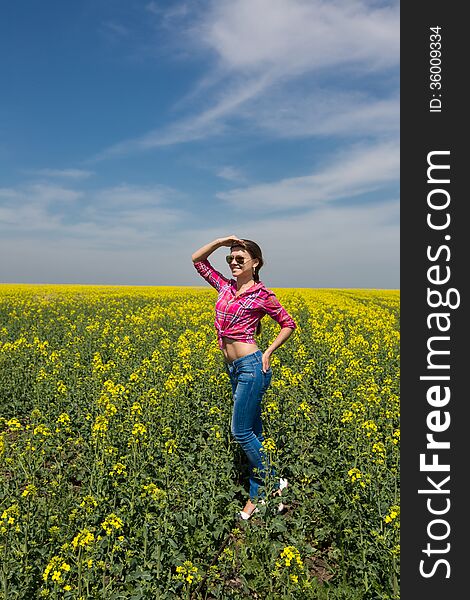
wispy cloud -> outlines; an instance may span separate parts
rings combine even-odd
[[[252,218],[232,219],[230,231],[213,222],[206,228],[190,228],[187,220],[185,228],[172,232],[170,236],[156,235],[152,239],[135,228],[131,230],[122,223],[108,230],[93,222],[80,224],[71,229],[65,229],[63,237],[48,235],[38,244],[34,236],[28,235],[11,240],[0,235],[0,254],[10,257],[9,261],[0,264],[0,277],[2,281],[45,281],[91,283],[112,283],[174,285],[202,285],[191,263],[190,255],[193,250],[210,240],[229,232],[258,241],[266,258],[261,277],[268,287],[348,287],[399,288],[399,229],[398,216],[399,202],[395,199],[377,205],[338,207],[328,205],[297,215],[278,216],[271,212],[260,221]],[[221,251],[214,253],[210,260],[219,271],[229,274]]]
[[[135,186],[124,184],[107,188],[84,191],[50,184],[35,183],[14,188],[0,188],[0,230],[6,235],[31,236],[47,234],[58,239],[74,237],[90,241],[101,246],[107,243],[115,243],[122,245],[129,243],[145,242],[168,234],[172,226],[177,224],[185,218],[185,212],[174,205],[182,198],[182,194],[164,186]]]
[[[98,161],[108,158],[157,147],[162,147],[185,142],[198,140],[226,132],[226,126],[223,118],[230,115],[243,103],[265,87],[265,80],[269,74],[256,80],[248,81],[242,86],[238,85],[220,93],[219,102],[201,113],[175,123],[164,129],[153,130],[138,138],[123,141],[108,148],[94,157],[91,162]]]
[[[338,0],[334,2],[322,0],[218,0],[213,2],[210,9],[200,22],[201,41],[214,51],[225,68],[244,72],[270,69],[277,72],[279,76],[291,76],[315,70],[346,64],[354,64],[359,69],[372,70],[396,65],[398,61],[399,38],[397,34],[399,17],[398,4],[386,6],[374,6],[367,2],[358,0]]]
[[[173,20],[182,18],[187,16],[192,10],[188,2],[179,2],[169,6],[162,6],[156,1],[153,0],[144,7],[147,11],[161,18],[164,24],[167,24]]]
[[[103,26],[107,32],[115,36],[120,37],[127,37],[129,34],[129,29],[125,26],[120,23],[110,21],[103,24]]]
[[[378,98],[370,94],[347,91],[334,91],[318,88],[309,93],[292,90],[287,99],[285,93],[271,93],[267,98],[263,98],[242,109],[241,115],[252,123],[257,129],[273,133],[276,137],[287,138],[322,136],[371,136],[388,135],[397,136],[399,129],[399,97]]]
[[[295,208],[317,206],[346,197],[353,198],[377,189],[385,184],[397,179],[399,172],[399,149],[397,145],[388,143],[366,147],[355,147],[342,152],[327,165],[308,175],[282,179],[278,181],[246,187],[218,193],[217,198],[243,209],[249,207],[251,211],[286,210]]]
[[[226,165],[219,169],[216,174],[220,178],[225,180],[239,183],[244,182],[246,178],[240,169],[232,166]]]
[[[348,78],[376,74],[397,67],[399,58],[399,12],[397,3],[376,6],[364,0],[339,0],[333,3],[321,0],[219,0],[210,2],[185,29],[185,39],[201,52],[203,48],[212,60],[211,67],[187,95],[194,101],[199,92],[198,102],[193,102],[189,114],[162,129],[152,130],[136,138],[124,140],[102,151],[93,160],[99,160],[143,150],[204,139],[226,132],[231,119],[249,119],[248,128],[263,126],[278,136],[290,137],[299,135],[305,119],[304,135],[349,134],[380,132],[396,123],[397,98],[351,97],[348,104]],[[317,77],[316,88],[321,94],[302,99],[302,93],[297,88],[299,76]],[[329,73],[344,72],[344,89],[328,87]],[[153,1],[146,9],[158,13],[160,9]],[[269,117],[271,113],[280,114],[274,120]]]
[[[377,204],[339,206],[331,205],[317,206],[300,214],[282,215],[267,210],[261,221],[258,215],[231,219],[231,229],[225,232],[258,241],[262,249],[265,261],[261,276],[268,287],[282,286],[325,287],[370,287],[399,288],[399,254],[400,250],[399,201],[394,198]],[[212,226],[179,235],[170,250],[178,261],[179,248],[197,247],[221,235],[221,226]],[[223,252],[215,252],[210,261],[222,272],[227,272],[223,258]],[[195,275],[192,282],[199,283]]]
[[[93,171],[86,170],[73,168],[67,169],[46,169],[29,170],[24,172],[31,175],[49,178],[58,178],[78,180],[85,179],[90,177],[94,174]]]

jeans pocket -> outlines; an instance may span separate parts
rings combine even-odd
[[[273,373],[271,368],[270,368],[264,373],[264,385],[266,389],[270,384],[272,377]]]
[[[238,378],[237,378],[239,383],[247,383],[252,382],[252,381],[256,376],[254,370],[243,370],[238,373]]]

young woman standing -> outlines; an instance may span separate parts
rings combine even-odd
[[[272,353],[289,338],[296,326],[292,318],[282,306],[273,292],[267,289],[258,277],[263,263],[262,251],[257,243],[231,235],[206,244],[192,255],[194,266],[201,276],[219,292],[215,307],[215,324],[220,348],[223,352],[231,382],[234,401],[231,428],[231,432],[246,454],[250,467],[250,497],[239,517],[247,520],[256,509],[256,503],[264,498],[264,490],[260,489],[266,478],[267,457],[264,451],[261,415],[261,400],[270,383],[272,375],[270,360]],[[266,313],[282,326],[276,338],[264,352],[258,349],[254,335],[260,331],[260,320]],[[230,247],[230,253],[226,258],[233,278],[229,279],[213,268],[207,258],[219,247]],[[287,480],[280,478],[276,486],[278,495],[287,485]]]

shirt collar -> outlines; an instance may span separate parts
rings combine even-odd
[[[239,295],[238,297],[242,296],[246,294],[252,293],[259,290],[259,289],[264,288],[264,285],[262,281],[258,281],[260,282],[255,282],[255,284],[240,294]],[[237,284],[235,279],[231,279],[230,281],[231,285],[231,290],[234,296],[236,294],[237,290]]]

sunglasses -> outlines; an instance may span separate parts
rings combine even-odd
[[[229,265],[235,260],[237,264],[241,266],[242,265],[246,262],[247,262],[254,259],[250,258],[246,258],[242,256],[227,255],[226,257],[226,261]]]

